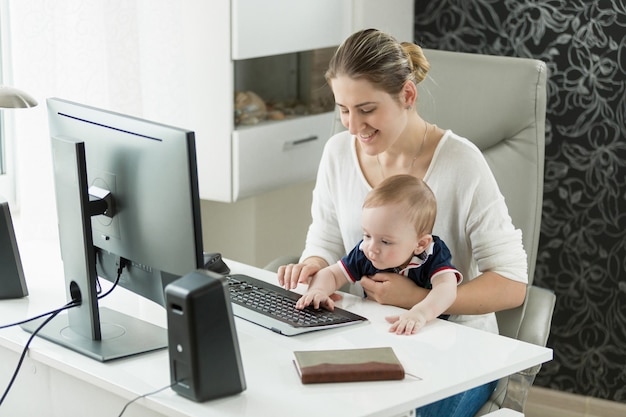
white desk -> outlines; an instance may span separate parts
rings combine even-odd
[[[413,336],[398,336],[389,333],[384,317],[394,311],[393,307],[383,306],[348,295],[339,305],[369,318],[370,323],[292,337],[283,336],[237,318],[236,324],[247,387],[242,394],[198,404],[178,395],[170,389],[137,401],[128,407],[123,416],[300,416],[392,416],[552,359],[552,350],[437,320]],[[169,385],[169,364],[167,350],[105,363],[98,362],[36,337],[12,389],[0,410],[0,416],[118,416],[127,400]],[[408,373],[419,376],[421,381],[411,377],[398,381],[301,385],[292,362],[292,351],[297,350],[364,347],[392,346]],[[60,257],[55,246],[45,242],[29,242],[20,246],[30,295],[25,299],[0,301],[0,325],[16,321],[62,306],[66,302]],[[102,300],[101,304],[166,327],[165,309],[120,288]],[[0,330],[0,392],[4,392],[22,349],[30,335],[18,327]],[[273,281],[274,273],[226,260],[233,272],[247,274]]]

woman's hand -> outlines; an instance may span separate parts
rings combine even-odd
[[[327,266],[326,262],[320,258],[306,258],[302,263],[284,265],[280,266],[277,272],[277,274],[279,285],[289,290],[296,288],[299,283],[308,284],[310,280],[310,278],[323,268]]]
[[[372,276],[362,278],[360,282],[368,298],[381,304],[390,305],[409,309],[426,297],[428,290],[421,288],[408,278],[398,274],[385,272],[387,273],[378,273]]]

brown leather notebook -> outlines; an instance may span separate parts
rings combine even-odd
[[[332,350],[294,351],[295,358],[294,362],[303,384],[337,382],[371,381],[384,380],[402,380],[405,375],[404,369],[391,347],[382,347],[378,348],[363,348]]]

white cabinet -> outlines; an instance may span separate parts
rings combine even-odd
[[[268,1],[258,0],[232,0],[232,58],[236,60],[275,55],[336,46],[351,33],[352,9],[352,0],[272,0]]]
[[[185,45],[180,47],[193,52],[195,62],[187,62],[189,77],[205,77],[201,79],[186,80],[187,112],[183,126],[195,129],[196,136],[200,194],[202,199],[230,202],[291,184],[314,179],[322,149],[330,134],[333,118],[332,112],[316,114],[250,126],[235,126],[234,119],[235,65],[238,61],[338,46],[352,31],[366,27],[376,27],[391,32],[400,40],[413,40],[413,0],[212,0],[208,1],[194,1],[200,17],[190,9],[186,27],[182,28],[185,35]]]
[[[330,135],[333,116],[332,112],[252,127],[237,129],[233,134],[233,187],[234,199],[260,193],[284,186],[312,179],[317,170],[317,166],[322,153],[324,144]]]

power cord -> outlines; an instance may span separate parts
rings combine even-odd
[[[173,383],[168,385],[151,392],[138,396],[131,400],[127,402],[123,408],[118,416],[118,417],[122,417],[128,406],[129,406],[136,401],[142,398],[144,398],[148,396],[156,394],[166,389],[170,388],[176,384],[176,382]]]
[[[30,322],[50,315],[64,310],[65,309],[70,308],[66,305],[59,310],[53,310],[21,321],[3,325],[0,325],[0,330],[7,328],[12,327]],[[101,299],[107,296],[113,291],[120,281],[123,270],[128,264],[128,260],[124,258],[120,258],[120,266],[118,267],[116,280],[114,282],[112,287],[104,294],[99,295],[97,299]],[[72,303],[76,303],[74,300]]]
[[[53,314],[57,313],[63,310],[69,308],[67,307],[70,303],[68,303],[68,304],[60,309],[56,309],[27,319],[21,321],[3,325],[0,326],[0,330],[3,329],[12,327],[27,323],[50,315]],[[72,301],[72,303],[76,302]]]
[[[175,385],[178,382],[174,382],[166,386],[160,388],[151,392],[140,395],[129,401],[125,404],[118,417],[122,417],[127,408],[133,403],[142,398],[152,395],[156,394]],[[122,273],[124,268],[128,265],[129,261],[127,259],[120,257],[119,267],[118,267],[116,280],[111,288],[104,294],[98,297],[100,299],[106,296],[112,292],[118,284]]]
[[[0,399],[0,406],[1,406],[9,392],[18,374],[29,347],[30,344],[38,332],[48,323],[61,312],[79,305],[81,304],[74,301],[71,302],[60,308],[49,313],[49,317],[45,320],[34,330],[23,349],[15,370],[5,391]],[[41,317],[45,316],[45,314],[25,321],[23,322],[27,322],[35,319]]]
[[[125,267],[128,265],[129,261],[126,259],[122,257],[120,257],[119,266],[118,266],[116,279],[113,284],[111,288],[105,293],[98,296],[98,299],[101,299],[105,297],[111,293],[117,286],[121,278],[122,273]]]
[[[32,341],[39,331],[61,312],[80,305],[81,304],[80,300],[73,300],[64,306],[58,309],[18,322],[0,326],[0,329],[2,329],[26,323],[49,315],[32,333],[23,349],[15,370],[11,378],[7,387],[0,400],[0,406],[1,406],[15,381],[27,352]],[[127,265],[129,261],[127,259],[120,257],[120,260],[116,279],[111,288],[105,293],[98,296],[99,300],[109,295],[117,286],[121,277],[123,270]],[[168,388],[169,387],[165,387],[160,390]],[[145,395],[151,395],[151,393]],[[141,398],[139,397],[134,400]]]

